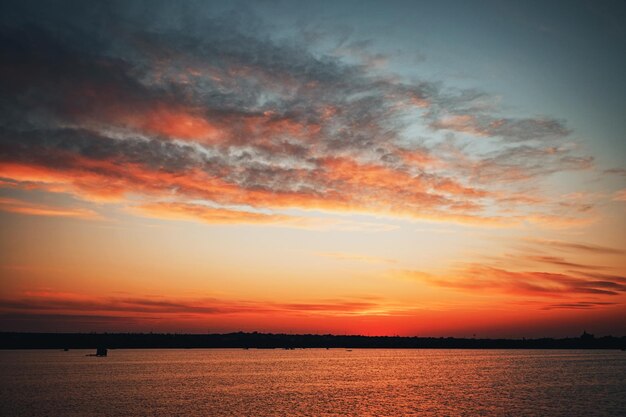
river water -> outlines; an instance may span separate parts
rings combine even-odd
[[[4,417],[17,416],[125,416],[389,416],[416,415],[423,416],[490,415],[531,416],[626,416],[626,352],[613,351],[531,350],[442,350],[333,349],[271,350],[214,349],[154,350],[110,350],[107,358],[87,357],[92,351],[76,350],[0,351],[0,415]]]

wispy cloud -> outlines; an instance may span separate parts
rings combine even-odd
[[[363,298],[343,299],[330,299],[310,301],[287,302],[239,300],[212,298],[199,298],[133,297],[96,297],[78,293],[33,290],[24,292],[23,296],[12,299],[0,299],[0,313],[14,315],[53,314],[70,316],[95,316],[103,319],[124,316],[159,319],[196,316],[194,317],[228,315],[265,315],[270,316],[278,314],[297,315],[336,316],[373,315],[384,315],[394,312],[409,311],[408,307],[393,303],[380,299]]]
[[[523,258],[535,262],[570,268],[581,269],[599,270],[606,269],[606,267],[595,265],[590,265],[579,263],[569,261],[561,257],[546,255],[527,255]]]
[[[536,119],[520,119],[496,118],[477,112],[475,114],[469,113],[454,114],[438,118],[431,123],[431,126],[436,129],[445,129],[477,136],[483,136],[500,137],[514,142],[523,141],[553,139],[567,136],[570,132],[561,121],[546,118]]]
[[[626,176],[626,168],[612,168],[604,171],[605,173],[610,174],[621,176]]]
[[[405,271],[401,272],[404,276],[423,281],[435,286],[477,294],[491,294],[498,293],[519,296],[530,296],[550,298],[566,298],[589,295],[598,296],[615,296],[626,292],[626,286],[621,276],[611,279],[607,276],[598,279],[591,276],[578,273],[571,274],[536,271],[516,271],[479,264],[469,264],[462,268],[451,272],[445,275],[435,275],[419,271]]]
[[[561,303],[551,304],[542,308],[545,310],[566,309],[580,309],[585,310],[614,305],[618,303],[602,302],[590,302],[580,301],[582,302]]]
[[[577,242],[572,242],[553,240],[539,239],[533,238],[531,239],[525,239],[526,241],[538,244],[540,246],[549,247],[571,252],[579,252],[595,254],[623,255],[626,251],[622,249]]]
[[[95,220],[103,218],[99,214],[91,210],[83,208],[62,206],[63,207],[39,204],[13,198],[0,197],[0,210],[8,212],[26,215],[41,216],[64,217],[78,218],[82,219]]]
[[[271,214],[220,207],[212,207],[202,204],[198,204],[163,202],[159,202],[132,207],[129,211],[146,216],[164,219],[186,220],[199,221],[210,224],[223,225],[233,224],[266,225],[315,230],[340,230],[349,231],[380,232],[394,230],[398,226],[387,223],[348,220],[339,218],[302,216],[279,214]]]

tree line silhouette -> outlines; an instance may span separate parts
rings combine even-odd
[[[241,332],[221,334],[136,333],[38,333],[0,332],[0,349],[91,349],[102,346],[113,349],[152,348],[257,348],[261,349],[282,348],[452,348],[477,349],[626,349],[626,336],[620,337],[606,336],[597,338],[585,332],[579,337],[564,338],[506,339],[484,339],[476,338],[430,337],[371,336],[353,335],[279,334],[254,332],[250,333]]]

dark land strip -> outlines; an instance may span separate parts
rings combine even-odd
[[[384,336],[291,334],[253,333],[201,334],[152,333],[36,333],[0,332],[0,349],[93,349],[103,347],[113,349],[154,348],[256,348],[260,349],[283,348],[399,348],[403,349],[424,348],[495,349],[626,349],[626,336],[619,337],[607,336],[598,338],[586,333],[574,338],[501,339],[413,337]]]

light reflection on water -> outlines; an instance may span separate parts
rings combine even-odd
[[[0,416],[189,416],[317,416],[340,415],[352,416],[447,415],[560,415],[564,416],[623,415],[626,411],[626,353],[618,351],[514,350],[355,350],[333,349],[279,350],[200,349],[196,350],[110,350],[107,358],[85,357],[90,351],[0,351]]]

